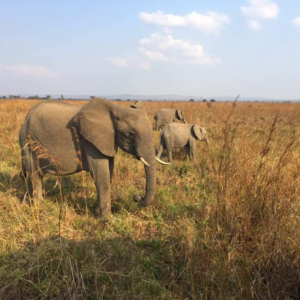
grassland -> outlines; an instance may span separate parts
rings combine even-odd
[[[111,195],[113,215],[107,222],[95,218],[93,208],[96,197],[95,188],[89,174],[81,173],[68,177],[59,178],[59,185],[55,187],[56,177],[47,176],[44,180],[45,199],[31,206],[21,201],[26,191],[22,185],[19,175],[21,169],[18,132],[27,112],[38,101],[0,100],[0,299],[300,299],[300,104],[289,104],[239,103],[234,109],[231,103],[215,103],[211,109],[204,103],[146,103],[150,121],[158,108],[178,107],[184,111],[188,122],[202,125],[207,129],[211,144],[208,149],[204,143],[198,142],[197,162],[183,161],[184,151],[174,151],[175,164],[168,166],[158,165],[156,195],[153,205],[142,209],[133,200],[135,193],[143,191],[145,181],[143,168],[139,162],[121,151],[117,155]],[[156,149],[158,144],[158,132],[154,132]],[[123,102],[119,105],[129,106],[129,102]]]

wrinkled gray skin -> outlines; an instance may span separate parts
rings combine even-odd
[[[169,163],[173,161],[172,156],[172,152],[173,148],[180,148],[185,147],[186,158],[192,157],[195,161],[196,151],[196,140],[204,141],[209,145],[209,141],[207,137],[207,133],[204,128],[194,124],[190,124],[170,123],[164,127],[161,133],[160,140],[160,147],[157,156],[160,159],[163,150],[167,150]]]
[[[173,122],[177,122],[181,121],[185,122],[184,113],[179,109],[161,109],[157,111],[154,116],[155,124],[155,130],[158,130],[162,128],[166,125]]]
[[[151,167],[145,165],[146,181],[146,196],[139,202],[145,207],[153,201],[156,183],[156,164],[151,125],[144,111],[136,109],[122,107],[108,100],[100,99],[95,99],[82,106],[74,105],[60,101],[52,101],[42,102],[33,107],[27,115],[26,119],[19,132],[19,140],[22,151],[22,170],[27,182],[30,196],[42,200],[42,180],[45,174],[60,175],[74,174],[83,170],[89,171],[94,180],[97,191],[97,209],[102,217],[108,217],[111,213],[110,184],[113,173],[115,156],[119,147],[126,152],[141,160],[146,160]]]
[[[129,106],[136,109],[140,109],[144,110],[145,113],[147,113],[146,107],[145,106],[143,102],[139,100],[138,100],[133,104]]]

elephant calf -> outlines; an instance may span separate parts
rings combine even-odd
[[[206,130],[198,125],[194,124],[189,124],[171,123],[166,125],[162,131],[160,139],[160,147],[157,156],[159,162],[161,155],[164,149],[166,149],[168,153],[168,158],[169,162],[173,162],[172,156],[172,152],[173,148],[178,148],[185,147],[186,157],[192,157],[195,161],[196,149],[196,140],[206,141],[207,145],[209,143]]]
[[[146,108],[144,104],[141,100],[136,100],[134,104],[130,105],[131,108],[140,109],[144,110],[144,111],[147,115],[147,111]]]
[[[179,109],[161,109],[156,112],[154,117],[155,125],[155,130],[158,130],[168,124],[173,122],[177,122],[182,121],[185,123],[186,123],[184,116],[184,112]]]

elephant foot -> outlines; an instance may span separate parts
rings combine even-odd
[[[103,209],[101,210],[99,205],[97,204],[95,207],[95,215],[99,218],[104,219],[108,219],[112,214],[111,209]]]
[[[94,208],[95,213],[97,217],[100,217],[100,208],[98,204],[96,204]]]

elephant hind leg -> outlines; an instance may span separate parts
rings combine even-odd
[[[22,170],[20,174],[21,179],[25,183],[27,192],[29,197],[26,198],[41,200],[43,199],[42,190],[42,186],[43,172],[40,172],[37,168],[34,157],[27,147],[26,149],[23,149],[22,154]]]
[[[160,146],[159,150],[157,154],[157,158],[159,158],[159,160],[162,154],[164,149],[161,143]]]
[[[172,154],[172,150],[168,149],[167,152],[168,150],[168,160],[171,164],[173,161]]]
[[[42,190],[42,177],[36,171],[36,173],[28,175],[28,173],[25,179],[27,183],[27,188],[31,199],[41,200],[43,199]]]

